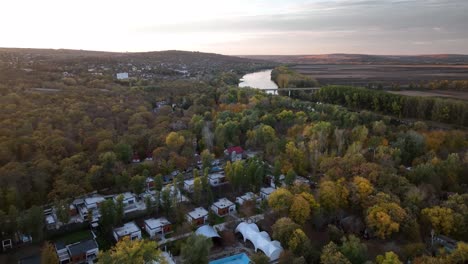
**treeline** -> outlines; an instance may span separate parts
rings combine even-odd
[[[436,80],[426,83],[418,83],[420,84],[411,83],[409,86],[410,89],[415,89],[413,88],[420,89],[441,90],[448,90],[467,91],[468,89],[468,80]]]
[[[327,103],[337,104],[356,109],[366,109],[380,113],[394,115],[403,118],[414,118],[446,123],[462,126],[468,126],[468,103],[456,100],[422,97],[414,97],[392,94],[382,91],[368,90],[370,89],[341,86],[330,86],[320,89],[316,95],[317,100]]]
[[[299,88],[314,87],[318,86],[318,82],[316,80],[305,75],[300,74],[284,66],[281,66],[274,69],[271,74],[271,79],[281,88]]]

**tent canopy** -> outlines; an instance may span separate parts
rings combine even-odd
[[[208,238],[219,237],[221,236],[218,233],[212,226],[208,225],[203,225],[197,229],[195,233],[198,235],[202,235]]]
[[[283,250],[279,241],[272,241],[270,237],[267,232],[260,232],[258,226],[254,223],[249,224],[245,222],[241,222],[237,227],[235,231],[241,233],[244,239],[244,243],[247,240],[251,241],[254,246],[256,252],[259,248],[263,253],[271,259],[269,260],[274,260],[278,259],[280,255]]]

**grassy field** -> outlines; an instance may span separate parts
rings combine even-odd
[[[380,83],[385,86],[395,83],[399,83],[402,87],[411,83],[425,82],[433,80],[468,80],[468,65],[375,65],[357,64],[353,65],[339,64],[301,64],[290,67],[298,72],[309,76],[318,80],[321,85],[329,84],[342,85],[366,85],[369,83]]]
[[[70,233],[56,239],[54,240],[56,241],[60,241],[67,245],[68,244],[69,244],[93,238],[92,234],[90,230],[82,230],[71,233]]]

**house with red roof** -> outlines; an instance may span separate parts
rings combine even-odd
[[[242,158],[244,151],[242,147],[238,146],[234,146],[227,148],[224,152],[224,153],[228,159],[232,162],[240,160],[242,160]]]

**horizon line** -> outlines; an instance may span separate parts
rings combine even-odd
[[[401,54],[397,53],[393,54],[387,54],[365,53],[348,53],[344,52],[322,53],[308,53],[286,54],[226,54],[214,52],[201,51],[193,50],[181,50],[175,49],[159,50],[137,51],[118,51],[100,50],[82,49],[60,48],[35,48],[13,47],[0,47],[0,49],[7,49],[40,50],[48,50],[61,51],[59,50],[76,51],[98,52],[109,53],[125,54],[130,53],[145,53],[158,52],[177,51],[187,52],[202,53],[208,53],[221,55],[228,56],[240,57],[247,56],[312,56],[335,55],[359,55],[382,56],[430,56],[443,55],[468,56],[468,54],[460,53],[435,53],[413,54]]]

